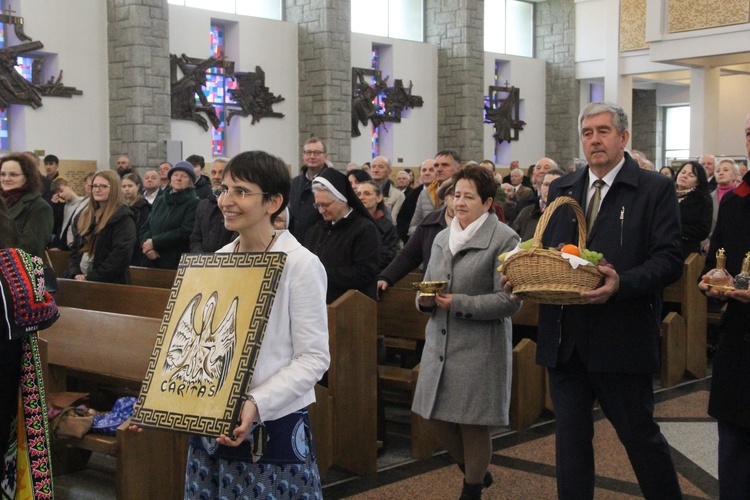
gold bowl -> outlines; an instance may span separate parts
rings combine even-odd
[[[419,291],[422,296],[430,297],[434,297],[438,292],[444,290],[447,286],[447,281],[426,281],[422,282],[415,282],[411,284],[412,288]]]

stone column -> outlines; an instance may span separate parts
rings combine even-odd
[[[286,20],[298,24],[299,120],[299,146],[313,135],[325,141],[331,160],[337,168],[343,170],[350,160],[351,152],[351,5],[349,0],[286,0],[285,5]]]
[[[631,122],[632,135],[631,140],[632,147],[645,153],[657,168],[663,163],[660,158],[656,158],[657,128],[657,117],[656,90],[645,90],[635,89],[633,92],[633,100]]]
[[[134,167],[154,167],[166,158],[164,141],[171,137],[171,112],[168,7],[167,0],[107,0],[108,32],[109,117],[110,137],[110,168],[114,167],[117,155],[128,154]]]
[[[484,63],[483,40],[484,18],[484,0],[457,0],[453,2],[438,0],[425,0],[425,41],[438,47],[438,149],[451,148],[456,150],[463,160],[481,160],[483,156],[483,96],[486,91],[483,87]]]
[[[575,77],[575,0],[550,0],[535,4],[535,57],[546,60],[546,135],[545,154],[556,161],[564,169],[571,165],[574,158],[579,157],[579,143],[577,119],[580,111],[579,84]]]

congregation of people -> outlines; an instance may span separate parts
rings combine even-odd
[[[682,497],[667,443],[654,420],[651,374],[658,370],[658,330],[662,289],[679,278],[684,259],[692,253],[707,255],[707,272],[719,247],[727,249],[729,271],[737,275],[744,254],[750,251],[747,228],[750,181],[745,164],[708,154],[675,168],[669,164],[658,172],[642,152],[624,150],[629,140],[627,117],[619,106],[596,102],[585,108],[578,123],[587,166],[567,168],[544,156],[525,171],[513,160],[505,177],[491,160],[464,161],[456,150],[442,149],[415,168],[396,169],[385,155],[337,169],[322,138],[311,137],[302,147],[302,164],[297,175],[286,175],[283,161],[258,152],[242,154],[235,159],[214,158],[210,165],[199,155],[149,168],[134,168],[126,155],[119,156],[114,167],[87,176],[83,193],[59,173],[59,158],[44,156],[44,176],[33,153],[13,153],[0,159],[1,203],[15,223],[14,247],[44,259],[47,252],[70,251],[69,266],[63,277],[77,280],[129,284],[131,266],[176,269],[183,254],[248,251],[284,251],[290,255],[290,265],[312,281],[284,273],[279,309],[271,317],[283,332],[280,357],[258,367],[265,378],[254,379],[235,437],[220,436],[217,456],[200,438],[191,440],[190,457],[214,470],[240,460],[228,450],[251,432],[250,425],[259,415],[280,428],[309,422],[304,407],[313,400],[312,389],[328,367],[324,309],[352,288],[375,300],[415,268],[424,273],[424,280],[446,280],[448,288],[432,298],[418,294],[415,307],[429,316],[412,410],[424,417],[465,476],[461,499],[477,499],[494,481],[488,470],[492,451],[490,428],[508,424],[512,353],[511,317],[522,306],[510,283],[495,269],[497,256],[534,237],[545,209],[559,196],[572,196],[590,216],[588,247],[604,253],[609,264],[600,268],[604,277],[600,287],[584,296],[587,304],[568,307],[540,305],[537,362],[548,368],[557,421],[557,482],[559,498],[592,498],[594,482],[592,403],[597,400],[625,446],[644,496],[654,498]],[[725,332],[717,354],[710,413],[719,420],[719,458],[721,491],[750,491],[750,399],[747,330],[750,297],[745,293],[721,292],[701,286],[706,295],[729,302]],[[552,219],[544,236],[545,247],[576,242],[575,230],[564,213]],[[301,462],[314,478],[309,489],[313,498],[321,491],[312,454]],[[197,490],[213,480],[188,474],[187,498],[193,481]],[[307,325],[305,352],[297,351],[300,325]],[[303,297],[318,292],[324,295],[302,312]],[[258,481],[274,482],[265,472]]]

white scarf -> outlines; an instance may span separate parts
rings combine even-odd
[[[489,212],[486,212],[476,220],[470,224],[464,229],[462,229],[457,217],[454,217],[451,223],[449,238],[449,247],[453,255],[456,255],[474,235],[485,221],[489,215]]]

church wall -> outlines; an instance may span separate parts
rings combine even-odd
[[[352,66],[359,68],[371,68],[371,53],[373,44],[381,45],[381,68],[383,78],[388,77],[388,83],[391,87],[395,79],[401,79],[407,88],[411,80],[413,84],[413,94],[421,96],[424,102],[423,106],[404,110],[401,123],[388,123],[380,127],[381,143],[381,154],[389,157],[395,169],[401,166],[419,166],[424,159],[433,158],[437,150],[437,80],[434,76],[437,72],[437,47],[430,44],[352,33]],[[351,139],[352,161],[360,163],[372,160],[372,127],[369,123],[365,126],[359,125],[359,129],[362,135]],[[344,168],[347,162],[343,162],[339,167]]]
[[[225,26],[225,45],[228,59],[235,61],[235,72],[254,72],[257,65],[265,72],[267,86],[274,95],[281,95],[285,100],[272,106],[274,111],[284,113],[284,118],[266,117],[251,126],[252,117],[235,116],[228,127],[226,156],[230,157],[246,150],[261,149],[281,157],[287,163],[292,165],[295,173],[301,149],[298,143],[298,85],[297,46],[297,26],[291,23],[237,15],[220,13],[193,8],[170,5],[170,53],[180,55],[184,53],[191,57],[210,57],[209,31],[212,20],[221,21]],[[213,156],[211,149],[211,134],[192,121],[172,120],[172,139],[183,143],[183,158],[194,153],[205,157],[208,163]],[[310,111],[299,109],[299,114]]]
[[[64,70],[62,83],[83,90],[83,95],[70,98],[54,97],[43,97],[43,105],[35,110],[28,106],[10,105],[10,149],[18,151],[29,150],[42,150],[47,154],[54,154],[62,159],[77,160],[95,160],[99,169],[107,167],[109,155],[108,86],[107,61],[107,21],[106,2],[92,0],[77,2],[52,2],[40,0],[26,0],[11,4],[17,15],[23,17],[26,35],[45,44],[40,53],[57,54],[45,61],[44,81]],[[12,26],[6,25],[7,46],[17,44]]]
[[[511,160],[518,160],[522,168],[536,162],[545,155],[546,121],[545,109],[546,65],[545,60],[485,52],[483,92],[486,96],[490,85],[505,85],[506,81],[511,85],[520,89],[520,119],[527,122],[519,133],[519,141],[504,142],[500,147],[500,153],[496,162],[498,167],[508,167]],[[485,123],[483,129],[484,140],[483,144],[484,158],[474,159],[478,161],[494,158],[496,145],[494,135],[494,126],[490,123]],[[500,61],[500,75],[499,82],[495,83],[495,61]]]

